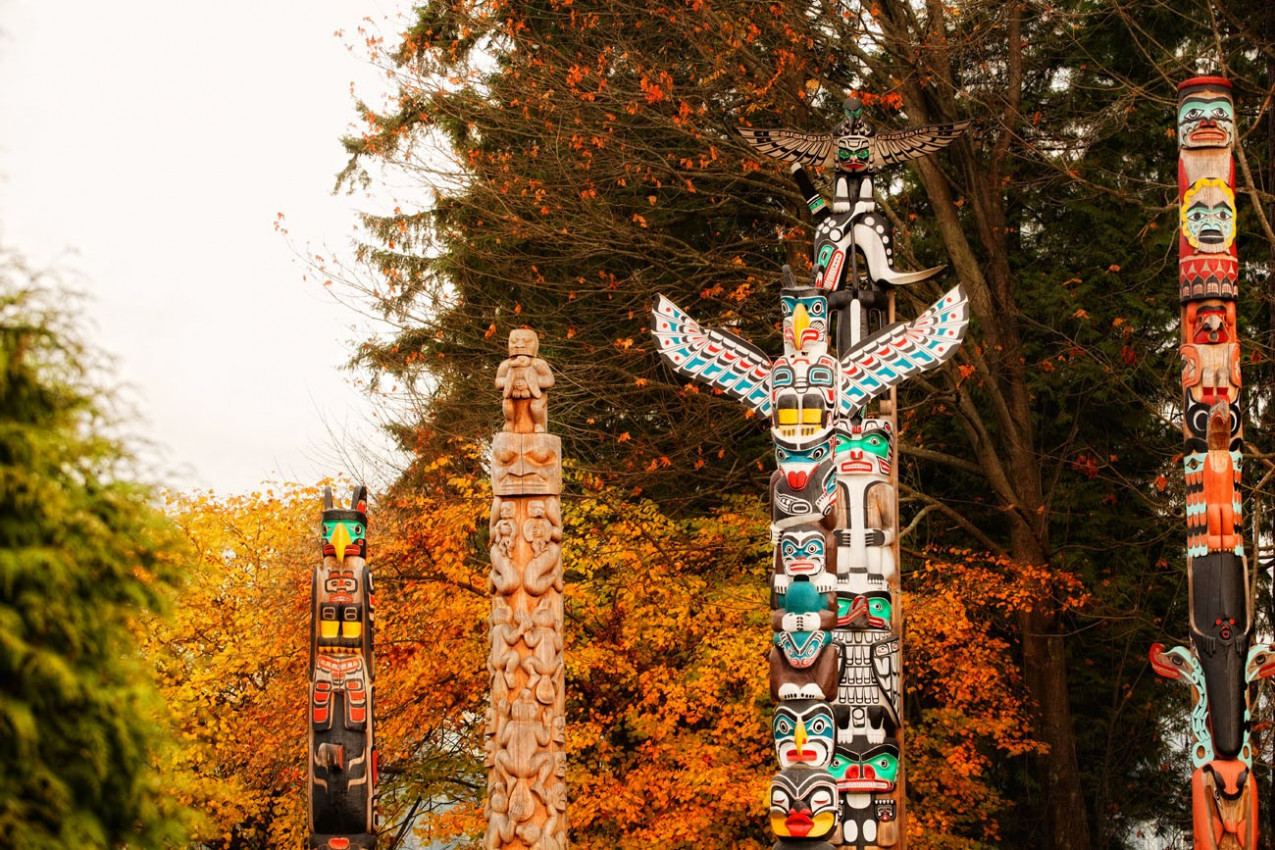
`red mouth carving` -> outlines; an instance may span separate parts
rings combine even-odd
[[[803,749],[799,750],[794,747],[785,750],[784,755],[785,759],[794,763],[807,762],[816,762],[820,759],[818,755],[813,749]]]
[[[892,790],[892,784],[883,780],[874,780],[861,779],[857,780],[844,780],[838,784],[839,790],[854,793],[863,793]]]
[[[809,812],[790,812],[786,819],[785,824],[790,834],[795,837],[804,837],[812,831],[813,827],[813,821]]]
[[[1202,125],[1192,132],[1189,137],[1191,142],[1220,142],[1225,143],[1229,137],[1227,132],[1212,124]]]
[[[799,472],[791,472],[787,473],[787,479],[790,487],[795,490],[800,490],[804,489],[809,478],[809,473],[804,470]]]

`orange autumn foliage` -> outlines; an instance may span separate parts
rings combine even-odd
[[[606,488],[575,483],[563,503],[571,844],[582,850],[668,846],[761,850],[772,843],[765,826],[765,794],[773,772],[766,654],[770,646],[768,515],[760,497],[734,497],[707,518],[673,518],[654,503]],[[171,620],[154,624],[146,641],[184,745],[167,766],[175,793],[209,817],[198,839],[217,847],[296,846],[305,837],[305,704],[310,577],[317,554],[318,488],[293,486],[228,500],[199,495],[176,498],[169,509],[199,551],[199,563]],[[431,484],[374,503],[369,516],[369,561],[377,580],[376,707],[386,831],[394,830],[415,802],[417,837],[476,847],[483,827],[483,715],[487,693],[488,533],[489,483],[452,472],[445,457],[425,470]],[[909,844],[916,850],[989,846],[997,839],[997,814],[1010,804],[995,790],[995,761],[1040,749],[1026,734],[1028,709],[1015,670],[1014,613],[1050,594],[1082,605],[1073,583],[972,552],[933,554],[922,567],[905,571]]]
[[[181,745],[164,766],[173,794],[205,815],[205,822],[191,838],[215,848],[298,847],[306,842],[306,718],[312,572],[319,559],[319,520],[323,496],[319,486],[281,485],[274,490],[227,498],[200,493],[172,497],[168,509],[199,555],[171,617],[149,623],[143,649],[154,665]],[[456,594],[453,578],[426,580],[403,572],[412,561],[395,551],[390,512],[373,503],[369,515],[369,561],[377,586],[375,705],[384,820],[391,829],[419,795],[432,807],[447,807],[455,798],[472,799],[477,786],[475,752],[482,731],[474,723],[486,691],[449,672],[482,665],[485,652],[486,591]],[[461,499],[428,508],[437,532],[427,542],[441,565],[457,561],[469,550],[475,516]],[[448,684],[422,688],[417,681]]]
[[[196,557],[170,616],[147,623],[142,648],[154,668],[181,746],[163,764],[168,788],[184,803],[203,814],[205,821],[191,838],[213,848],[299,846],[305,841],[305,747],[304,705],[307,698],[310,569],[317,557],[317,488],[285,488],[278,494],[272,491],[228,498],[202,493],[171,496],[166,510],[191,542]]]
[[[995,772],[1010,757],[1042,752],[1043,745],[1030,737],[1030,710],[1017,659],[1015,628],[1018,613],[1051,600],[1062,610],[1080,609],[1088,600],[1078,579],[1067,574],[966,550],[929,551],[922,567],[905,573],[905,627],[904,656],[908,722],[906,752],[909,798],[908,843],[912,850],[970,850],[999,846],[998,812],[1013,804],[996,789]]]

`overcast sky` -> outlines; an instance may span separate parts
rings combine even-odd
[[[382,76],[346,48],[365,16],[380,22],[399,5],[391,0],[224,0],[214,3],[149,0],[57,2],[53,0],[0,0],[0,240],[38,265],[66,269],[89,295],[90,339],[117,358],[117,375],[142,419],[134,430],[158,446],[165,484],[247,492],[267,480],[314,481],[328,474],[374,475],[368,467],[347,468],[334,447],[380,439],[351,375],[341,370],[354,339],[369,332],[368,321],[341,307],[306,269],[298,254],[346,250],[360,200],[329,194],[345,158],[339,142],[354,115],[351,86],[374,101]],[[286,215],[287,238],[274,230],[278,213]]]

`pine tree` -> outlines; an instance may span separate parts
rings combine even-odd
[[[1174,85],[1217,45],[1219,70],[1238,69],[1271,52],[1243,27],[1245,2],[1193,3],[1181,10],[1152,2],[1011,4],[738,2],[533,2],[442,0],[417,7],[393,56],[401,89],[383,111],[361,106],[368,130],[347,142],[353,164],[390,162],[435,189],[434,207],[369,218],[363,257],[375,272],[379,305],[403,332],[363,346],[358,362],[399,385],[429,373],[427,403],[400,423],[406,445],[433,459],[453,433],[479,437],[494,426],[476,400],[510,325],[538,327],[570,404],[556,409],[569,453],[601,478],[692,511],[733,489],[763,492],[769,466],[762,428],[729,402],[688,388],[657,363],[643,329],[652,294],[663,291],[708,325],[735,327],[772,352],[779,264],[801,267],[809,252],[809,222],[781,166],[759,161],[730,130],[737,123],[826,132],[847,89],[874,94],[878,130],[975,118],[975,129],[949,148],[878,185],[910,268],[946,263],[971,295],[973,328],[952,368],[902,388],[900,452],[911,557],[927,545],[964,545],[1084,583],[1092,601],[1081,611],[1048,599],[1004,624],[999,635],[1023,656],[1023,680],[1038,711],[1033,731],[1048,749],[1005,766],[1003,795],[1018,804],[1002,822],[1007,846],[1061,850],[1130,847],[1134,831],[1180,814],[1161,732],[1179,699],[1146,676],[1145,648],[1174,623],[1181,593],[1174,455],[1181,449],[1172,425],[1178,306],[1172,280],[1176,152],[1170,135]],[[938,291],[915,286],[900,291],[900,314],[911,315]],[[433,141],[455,158],[442,175],[421,152]]]
[[[118,440],[109,437],[103,397],[95,385],[89,352],[78,342],[72,316],[60,304],[67,296],[44,288],[12,255],[0,255],[0,843],[23,848],[107,848],[126,843],[138,847],[158,846],[174,836],[172,819],[150,773],[150,757],[158,743],[155,694],[140,670],[130,639],[130,620],[140,609],[157,607],[173,567],[177,538],[148,500],[148,491],[123,479],[129,458]]]

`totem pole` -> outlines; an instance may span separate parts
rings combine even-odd
[[[1156,673],[1191,687],[1192,779],[1194,846],[1196,850],[1255,849],[1257,840],[1257,799],[1249,737],[1249,702],[1252,683],[1275,672],[1271,646],[1252,646],[1253,605],[1242,535],[1240,488],[1242,436],[1240,353],[1236,325],[1238,286],[1233,149],[1235,122],[1230,82],[1218,77],[1198,77],[1180,83],[1178,113],[1180,221],[1179,240],[1179,292],[1182,305],[1181,340],[1188,577],[1191,646],[1167,650],[1158,643],[1151,648],[1151,662]]]
[[[493,500],[490,523],[491,599],[489,663],[491,698],[486,727],[486,765],[488,769],[487,829],[484,847],[488,850],[566,850],[565,711],[563,642],[561,472],[561,439],[547,433],[547,393],[555,381],[547,362],[538,357],[539,337],[529,329],[514,329],[509,335],[508,358],[499,365],[495,382],[502,393],[503,429],[494,436],[492,447]]]
[[[375,805],[377,765],[373,726],[373,580],[366,563],[367,489],[355,487],[349,510],[335,508],[331,489],[325,489],[322,519],[322,563],[314,572],[310,667],[309,780],[310,850],[349,850],[353,848],[375,848],[377,824]]]
[[[895,386],[919,372],[935,368],[954,355],[968,326],[968,307],[961,287],[950,290],[912,322],[894,322],[893,287],[933,278],[942,268],[909,273],[894,270],[891,228],[875,207],[872,176],[882,167],[930,154],[958,137],[966,123],[877,135],[862,119],[862,104],[853,97],[845,103],[846,118],[831,135],[741,128],[743,136],[763,153],[795,163],[793,172],[815,219],[811,283],[801,286],[787,266],[781,291],[784,353],[773,360],[757,346],[727,331],[705,329],[662,295],[653,310],[653,331],[661,356],[680,374],[702,381],[770,419],[777,467],[770,480],[774,558],[771,593],[774,646],[770,655],[770,694],[777,703],[772,732],[780,769],[770,790],[770,820],[777,850],[902,847],[901,694],[897,552],[897,504],[893,452]],[[831,208],[805,171],[805,166],[833,166]],[[883,395],[872,416],[867,406]]]

